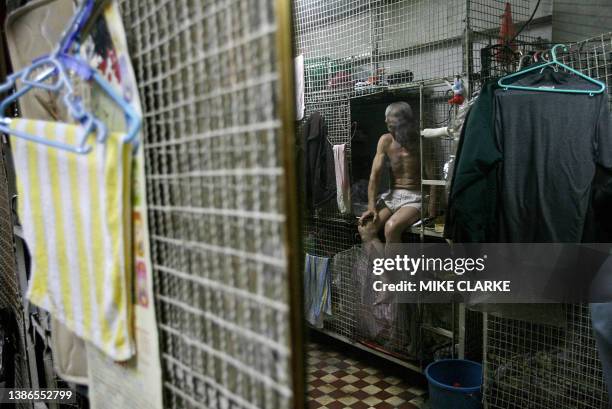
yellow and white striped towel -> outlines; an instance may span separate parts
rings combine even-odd
[[[28,297],[33,303],[46,310],[76,334],[99,348],[114,360],[121,361],[129,359],[135,351],[132,335],[131,252],[131,145],[122,143],[120,134],[110,134],[105,144],[96,144],[89,154],[81,155],[35,143],[16,137],[11,140],[17,177],[19,213],[25,236],[32,258]],[[80,131],[77,126],[41,121],[14,119],[11,126],[31,134],[74,145]]]

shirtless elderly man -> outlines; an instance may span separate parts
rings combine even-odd
[[[405,102],[395,102],[388,106],[385,113],[385,120],[389,133],[382,135],[378,142],[376,154],[373,163],[368,186],[368,209],[360,218],[361,232],[367,223],[374,223],[366,230],[378,232],[384,225],[384,232],[387,243],[396,243],[401,242],[401,236],[404,230],[418,220],[421,210],[419,134],[413,112],[409,104]],[[385,156],[389,157],[391,168],[391,190],[385,193],[377,200],[377,190],[383,168]]]

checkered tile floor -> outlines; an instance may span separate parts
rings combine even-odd
[[[307,373],[308,377],[308,391],[309,409],[422,409],[426,408],[424,401],[425,389],[421,386],[408,385],[410,376],[394,367],[385,361],[366,353],[335,342],[324,342],[320,340],[315,340],[309,344]]]

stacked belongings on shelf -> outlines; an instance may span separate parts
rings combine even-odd
[[[11,141],[17,180],[18,214],[31,255],[31,272],[27,296],[31,302],[49,312],[59,324],[107,354],[114,361],[126,361],[134,355],[131,289],[131,182],[132,155],[137,144],[141,118],[131,105],[93,68],[76,56],[84,27],[100,5],[91,0],[84,0],[55,49],[48,55],[40,56],[31,64],[12,74],[0,88],[2,92],[17,90],[0,103],[0,131],[14,137]],[[107,125],[86,108],[73,79],[104,94],[124,116],[126,132],[110,131]],[[7,110],[22,97],[42,93],[66,115],[61,115],[68,123],[36,119],[6,117]]]

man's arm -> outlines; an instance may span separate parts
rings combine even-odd
[[[376,153],[373,162],[368,187],[368,210],[362,215],[361,219],[362,221],[371,216],[376,220],[376,199],[378,186],[384,163],[386,149],[390,141],[389,135],[385,133],[379,140]]]

